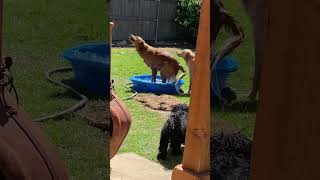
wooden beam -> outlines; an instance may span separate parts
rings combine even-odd
[[[186,134],[186,139],[183,160],[183,164],[176,166],[172,174],[172,179],[175,180],[210,180],[210,145],[209,147],[210,140],[210,44],[209,40],[210,34],[210,13],[210,0],[203,0],[201,10],[197,42],[195,68],[193,70],[192,83],[192,90],[189,113],[189,119]]]
[[[320,27],[319,21],[320,17],[320,5],[319,1],[277,0],[269,0],[268,9],[268,18],[267,33],[264,51],[264,58],[262,69],[260,100],[258,107],[253,149],[253,158],[251,164],[251,180],[313,180],[320,179],[319,167],[320,157],[320,117],[319,113],[320,103]]]
[[[113,21],[112,23],[111,21],[109,24],[109,33],[110,45],[110,49],[112,46],[112,32],[114,25]],[[111,52],[111,51],[110,50],[110,52]]]
[[[0,0],[0,64],[2,64],[2,54],[3,38],[3,14],[4,4],[3,0]]]

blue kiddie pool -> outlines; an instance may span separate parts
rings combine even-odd
[[[101,96],[109,96],[110,86],[109,88],[110,80],[110,48],[109,44],[105,43],[94,43],[92,44],[85,44],[68,49],[64,50],[64,58],[71,62],[72,67],[75,75],[75,80],[77,84],[86,90],[90,93],[94,95]]]
[[[178,94],[179,92],[179,90],[184,83],[184,79],[183,81],[182,79],[178,81],[177,85],[174,85],[177,83],[168,82],[170,83],[162,83],[160,75],[156,77],[156,82],[151,82],[152,75],[138,75],[136,76],[134,76],[130,77],[130,81],[131,79],[133,85],[132,88],[134,90],[138,92],[150,93],[159,94]]]
[[[221,60],[219,61],[216,68],[216,76],[217,81],[215,83],[214,80],[214,72],[211,72],[210,78],[211,80],[210,93],[211,105],[213,106],[214,103],[213,103],[217,94],[216,93],[217,90],[220,90],[225,87],[226,81],[228,77],[231,73],[236,71],[239,69],[239,65],[234,57],[230,56],[228,56]]]

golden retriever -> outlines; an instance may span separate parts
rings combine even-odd
[[[184,49],[184,50],[178,53],[178,56],[184,59],[189,69],[189,73],[190,77],[189,76],[190,80],[189,78],[190,81],[188,93],[189,94],[191,93],[192,79],[192,69],[195,65],[194,66],[195,60],[195,54],[189,49]]]
[[[184,69],[175,58],[168,53],[160,50],[149,45],[139,36],[136,36],[130,33],[129,37],[129,41],[135,45],[136,49],[139,54],[143,59],[146,65],[151,68],[152,72],[152,77],[151,81],[156,83],[156,76],[158,71],[160,71],[160,75],[161,77],[162,83],[171,82],[176,82],[183,78],[186,74]],[[176,77],[178,73],[179,69],[182,73],[178,79]]]

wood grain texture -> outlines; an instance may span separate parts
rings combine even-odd
[[[210,0],[204,1],[201,9],[200,22],[198,36],[197,41],[195,67],[194,65],[193,71],[191,92],[190,109],[189,120],[186,133],[186,140],[183,161],[183,168],[189,169],[196,173],[200,173],[205,172],[210,170],[210,148],[209,144],[210,140],[210,94],[209,90],[210,78],[210,67],[209,63],[210,57],[210,44],[209,40],[210,32],[210,23]]]
[[[253,156],[251,166],[251,170],[252,180],[315,180],[320,179],[320,173],[318,172],[320,159],[320,146],[319,142],[320,136],[320,119],[319,115],[320,99],[320,77],[319,73],[320,61],[319,55],[320,49],[320,26],[319,22],[320,16],[320,8],[316,5],[316,1],[299,1],[285,0],[281,1],[269,0],[267,5],[268,11],[267,31],[262,69],[260,101],[258,107],[257,117],[253,148]]]
[[[0,29],[1,27],[0,32],[0,64],[2,64],[2,46],[3,30],[3,11],[4,7],[3,7],[4,5],[3,0],[0,0]],[[0,78],[3,78],[2,74],[1,76],[0,74]]]

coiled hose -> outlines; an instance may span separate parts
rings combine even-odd
[[[42,117],[34,119],[32,120],[35,122],[42,122],[49,119],[54,119],[65,116],[66,115],[74,112],[80,109],[85,106],[85,105],[88,101],[88,98],[84,95],[80,93],[71,87],[59,81],[52,78],[51,76],[56,73],[60,72],[65,72],[72,71],[72,68],[70,67],[61,67],[63,68],[59,68],[47,71],[46,74],[46,78],[52,83],[63,87],[71,91],[82,99],[76,104],[70,108],[66,109],[66,110],[49,115]]]
[[[132,88],[127,86],[132,84],[134,83],[130,82],[125,84],[123,86],[127,89],[133,92],[134,94],[125,98],[123,98],[123,100],[127,100],[131,99],[137,95],[139,93]]]

